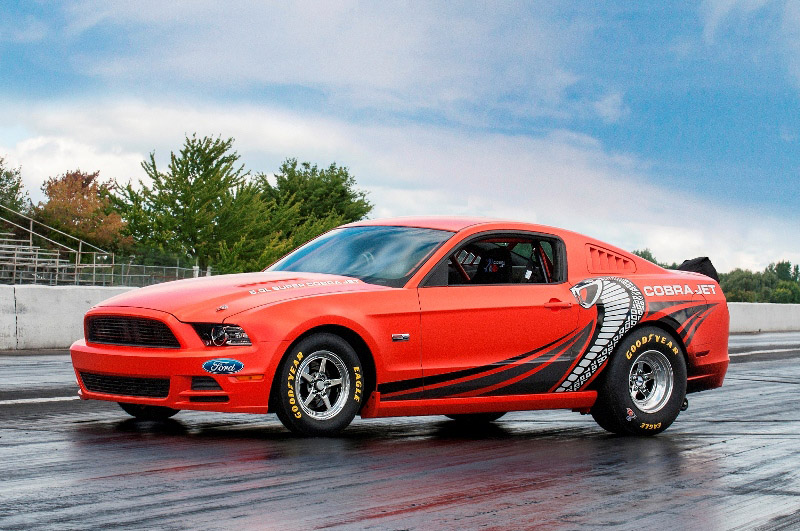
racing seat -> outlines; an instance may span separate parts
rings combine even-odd
[[[480,260],[477,271],[471,281],[472,284],[490,284],[511,283],[512,272],[511,251],[506,247],[496,247],[485,252]]]

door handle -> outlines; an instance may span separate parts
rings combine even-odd
[[[550,302],[544,303],[544,307],[550,309],[556,310],[563,309],[568,309],[572,307],[572,303],[568,302],[564,302],[553,298]]]

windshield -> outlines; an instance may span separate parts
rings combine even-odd
[[[385,226],[365,226],[335,229],[309,242],[269,267],[266,271],[288,271],[333,274],[354,277],[366,282],[394,287],[402,287],[413,274],[438,247],[452,236],[453,232],[420,228]]]

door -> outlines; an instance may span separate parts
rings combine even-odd
[[[424,389],[420,397],[432,398],[530,394],[550,391],[574,362],[588,337],[588,331],[582,334],[576,331],[578,306],[567,285],[562,279],[566,277],[563,246],[553,237],[522,234],[502,235],[492,234],[466,242],[437,267],[448,268],[446,285],[420,287],[418,291],[421,313],[422,360]]]

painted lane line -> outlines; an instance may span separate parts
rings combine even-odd
[[[732,357],[736,357],[747,356],[757,354],[761,354],[778,353],[785,352],[800,351],[800,347],[795,347],[793,348],[778,349],[766,350],[759,350],[751,351],[740,353],[730,353],[729,356]]]
[[[0,405],[30,404],[35,403],[55,402],[77,400],[81,398],[77,396],[69,396],[67,397],[61,397],[39,398],[18,399],[6,400],[0,400]]]

